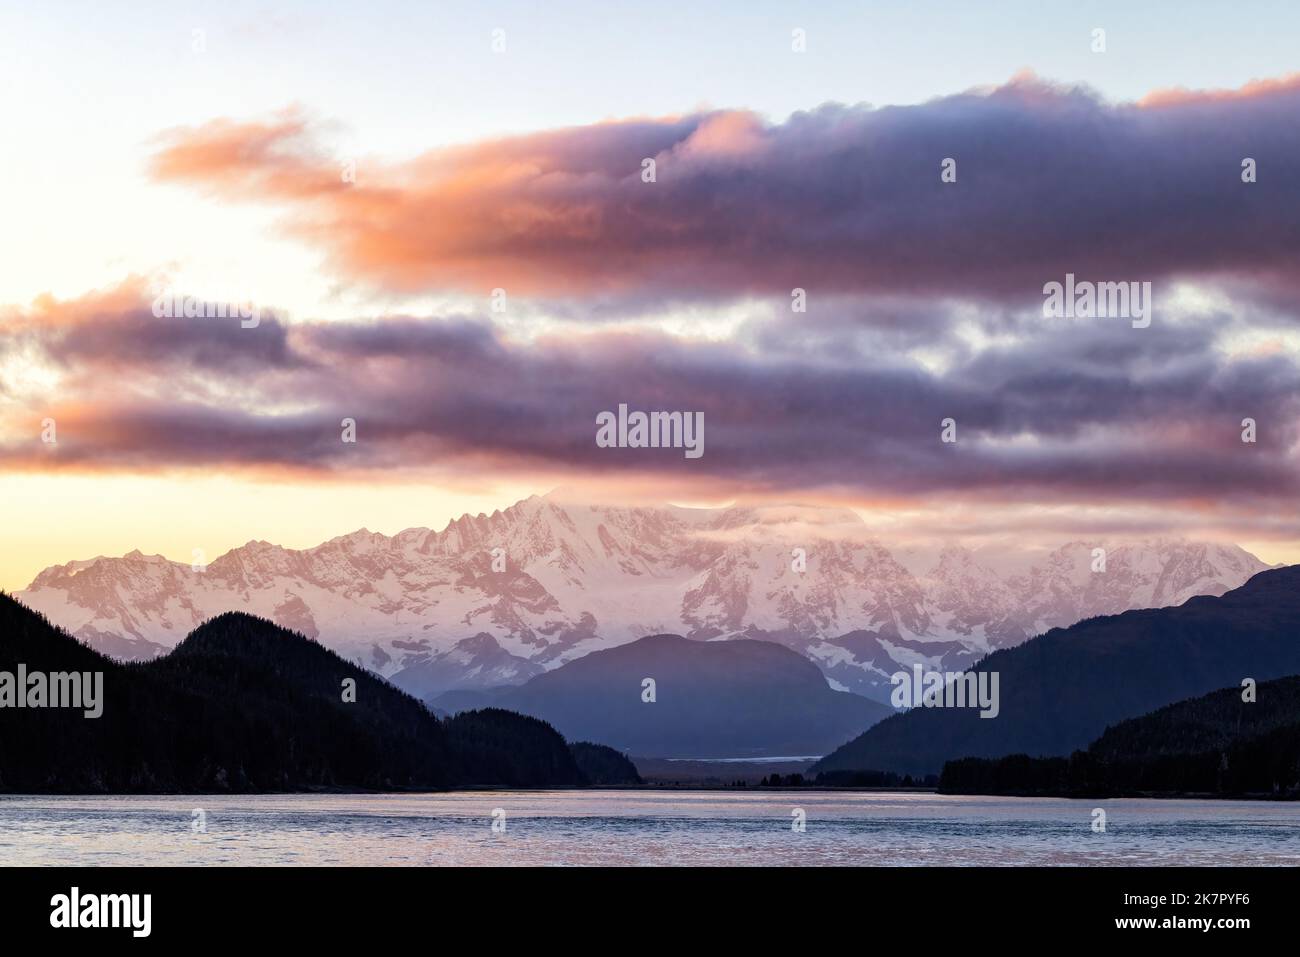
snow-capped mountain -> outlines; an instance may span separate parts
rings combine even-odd
[[[429,698],[450,690],[480,690],[520,684],[545,671],[542,666],[522,657],[510,654],[489,633],[481,632],[456,643],[448,650],[437,650],[427,637],[415,641],[391,640],[390,645],[401,652],[402,667],[390,676],[393,684],[420,697]],[[380,649],[379,659],[388,654]]]
[[[926,559],[896,557],[848,508],[734,506],[716,509],[575,505],[554,496],[533,496],[493,515],[463,516],[440,531],[414,527],[391,537],[361,530],[300,551],[253,540],[200,568],[139,553],[52,566],[16,597],[100,650],[122,658],[147,658],[173,646],[201,621],[232,608],[264,616],[311,637],[420,694],[521,681],[582,654],[657,633],[679,633],[698,640],[752,637],[778,641],[812,658],[837,687],[884,699],[889,675],[916,662],[951,671],[990,651],[1090,616],[1180,603],[1197,594],[1222,594],[1268,566],[1236,546],[1167,540],[1121,544],[1073,542],[1010,572],[963,547],[948,546]],[[1098,547],[1106,548],[1104,570],[1094,570]]]

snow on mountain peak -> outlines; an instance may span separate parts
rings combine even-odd
[[[391,537],[362,528],[301,551],[255,539],[214,559],[203,570],[141,553],[50,566],[18,597],[83,639],[122,657],[146,657],[174,644],[203,620],[230,609],[247,610],[308,634],[382,674],[422,675],[445,685],[461,672],[469,683],[528,675],[590,651],[660,632],[710,639],[746,636],[778,641],[811,657],[834,682],[875,695],[900,663],[922,660],[938,666],[963,666],[991,650],[1094,615],[1179,603],[1196,594],[1222,594],[1268,566],[1236,546],[1173,540],[1103,544],[1075,541],[1010,565],[950,541],[931,552],[889,549],[851,509],[793,505],[734,505],[718,508],[584,504],[560,492],[529,497],[499,512],[458,517],[440,531],[416,527]],[[1097,571],[1096,548],[1105,548],[1104,570]]]

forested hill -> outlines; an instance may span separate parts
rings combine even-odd
[[[0,708],[0,790],[12,792],[199,792],[329,789],[435,789],[468,786],[541,787],[579,785],[587,781],[563,738],[543,721],[496,709],[468,712],[444,721],[431,714],[423,704],[306,637],[247,614],[227,613],[202,624],[167,656],[142,664],[121,665],[92,651],[8,595],[0,594],[0,671],[16,677],[20,664],[27,674],[77,671],[103,674],[102,716],[88,719],[81,708]]]
[[[950,793],[1032,794],[1070,796],[1141,794],[1198,794],[1300,797],[1300,675],[1257,684],[1253,701],[1243,700],[1243,688],[1235,687],[1179,702],[1108,728],[1088,749],[1064,758],[1032,758],[1021,754],[993,760],[969,758],[948,762],[941,777],[940,789]]]

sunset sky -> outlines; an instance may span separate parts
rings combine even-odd
[[[1237,542],[1270,562],[1300,562],[1300,6],[1290,3],[998,3],[996,14],[967,3],[654,3],[652,12],[612,3],[376,3],[345,13],[310,4],[59,3],[0,8],[0,111],[5,123],[0,211],[0,588],[21,589],[46,565],[139,549],[190,562],[257,538],[299,548],[363,527],[390,533],[500,507],[563,484],[592,497],[714,503],[746,499],[850,504],[885,537],[1002,537],[1049,542],[1092,537],[1204,536]],[[596,447],[594,417],[616,407],[704,411],[706,454]],[[1151,281],[1156,309],[1149,329],[1119,318],[1044,319],[1042,286],[1069,273],[1091,281]],[[212,302],[256,304],[261,321],[154,316],[159,289]],[[940,421],[955,418],[959,441],[940,443]],[[356,419],[357,443],[340,441],[342,419]],[[957,159],[957,182],[940,182],[944,158]],[[791,312],[793,288],[807,289],[807,312]],[[1258,442],[1240,441],[1245,417],[1257,420]],[[1245,157],[1257,161],[1258,182],[1241,182]],[[793,29],[806,30],[807,52],[791,51]],[[656,182],[642,182],[643,159],[656,160]],[[1105,29],[1106,52],[1092,52],[1094,28]]]

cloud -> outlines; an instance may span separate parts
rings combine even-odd
[[[217,322],[202,318],[172,318],[154,315],[153,301],[142,309],[143,278],[132,276],[113,289],[62,302],[44,295],[28,309],[0,311],[0,342],[13,349],[38,341],[45,357],[61,369],[74,370],[87,364],[102,373],[110,369],[126,372],[135,367],[152,367],[165,363],[177,374],[223,373],[243,366],[286,367],[300,361],[289,352],[286,326],[272,315],[257,318],[265,331],[257,337],[242,335],[239,322]],[[212,304],[225,306],[229,314],[231,304]]]
[[[90,296],[65,305],[46,301],[41,324],[0,323],[0,336],[20,327],[29,361],[59,377],[56,387],[21,397],[0,460],[7,468],[157,470],[178,468],[287,470],[318,476],[414,471],[437,475],[578,476],[620,481],[686,483],[710,492],[796,498],[809,493],[942,502],[1100,502],[1114,508],[1136,503],[1213,502],[1265,513],[1292,505],[1300,488],[1300,362],[1286,349],[1221,350],[1216,341],[1235,326],[1226,314],[1193,314],[1140,331],[1116,320],[1064,322],[968,351],[940,371],[848,336],[834,350],[803,352],[732,341],[704,342],[653,331],[610,328],[517,341],[479,316],[269,324],[241,330],[236,319],[171,320],[157,327],[144,289],[130,308],[126,287],[106,293],[99,309]],[[698,460],[671,449],[601,449],[595,444],[596,416],[624,402],[634,409],[704,412],[706,453]],[[58,447],[42,446],[38,422],[46,415],[58,421]],[[1260,424],[1257,444],[1240,442],[1241,419],[1250,416]],[[949,416],[957,421],[958,443],[940,442],[940,423]],[[342,419],[357,421],[357,443],[341,442]],[[105,348],[72,347],[84,329]],[[157,343],[145,345],[142,330],[162,330]]]
[[[157,319],[140,277],[109,290],[0,313],[0,468],[37,471],[289,473],[304,479],[411,477],[460,483],[482,476],[540,487],[567,481],[712,497],[871,502],[909,516],[1009,516],[1061,525],[1063,508],[1120,526],[1181,527],[1210,515],[1219,526],[1300,538],[1300,337],[1296,324],[1300,151],[1300,79],[1271,80],[1224,93],[1172,92],[1123,105],[1024,76],[1002,86],[906,107],[824,106],[774,125],[744,110],[603,123],[433,151],[404,163],[358,162],[356,183],[345,182],[318,126],[292,111],[255,123],[223,120],[163,135],[151,166],[157,180],[200,188],[220,200],[279,204],[292,233],[323,251],[339,276],[398,294],[503,288],[533,300],[504,318],[485,311],[289,323],[266,309],[256,329],[230,319]],[[1082,279],[1156,281],[1156,319],[1144,330],[1118,319],[1043,319],[1041,286],[1069,271]],[[623,403],[643,411],[703,412],[705,454],[596,446],[596,416]],[[795,285],[810,290],[810,313],[793,315],[784,300]],[[940,183],[940,159],[958,159],[958,183]],[[1258,161],[1259,183],[1241,183],[1241,159]],[[57,446],[40,442],[42,419],[58,421]],[[1258,443],[1239,440],[1246,417],[1258,422]],[[946,418],[956,420],[958,442],[939,441]],[[645,157],[656,159],[656,182],[641,181]],[[344,419],[356,420],[356,443],[341,441]]]
[[[1300,218],[1300,125],[1300,76],[1258,82],[1228,93],[1163,92],[1136,104],[1109,104],[1086,89],[1059,86],[1025,75],[994,89],[967,92],[913,106],[877,108],[829,104],[773,124],[745,111],[713,111],[675,118],[608,122],[430,151],[405,163],[361,162],[354,183],[343,182],[340,164],[326,157],[318,128],[295,112],[264,122],[217,121],[165,135],[151,161],[157,181],[192,185],[225,199],[279,204],[293,234],[323,251],[339,275],[396,292],[506,290],[549,297],[636,296],[661,300],[783,294],[798,286],[819,294],[940,295],[1018,303],[1040,297],[1042,284],[1068,272],[1097,280],[1193,277],[1262,283],[1295,292],[1300,256],[1293,226]],[[1258,164],[1258,183],[1241,182],[1241,163],[1248,156]],[[957,183],[940,182],[941,160],[957,160]],[[642,182],[642,160],[656,160],[656,182]]]

